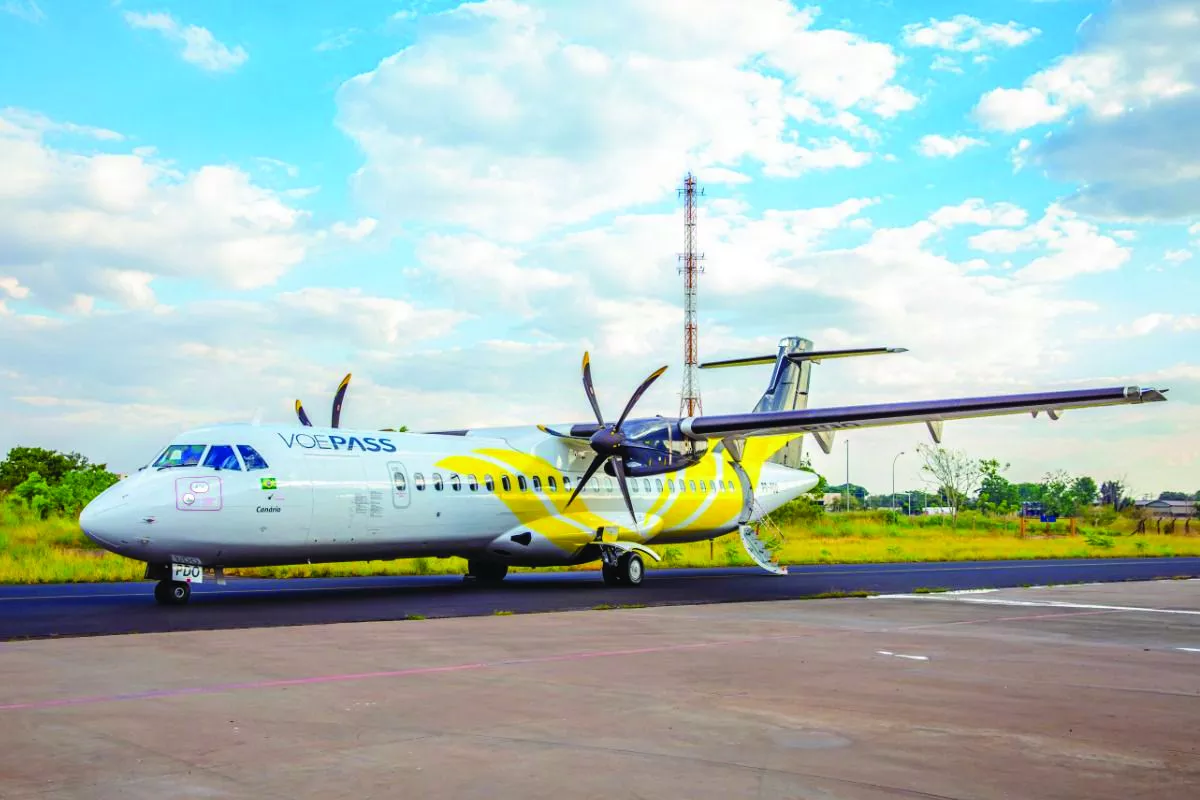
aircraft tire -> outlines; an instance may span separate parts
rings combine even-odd
[[[617,585],[621,583],[621,576],[620,569],[617,565],[611,566],[606,564],[602,566],[602,574],[605,585]]]
[[[619,558],[617,571],[621,583],[626,585],[637,586],[642,583],[644,576],[644,562],[638,553],[627,553]]]
[[[154,594],[157,602],[164,605],[185,605],[190,598],[190,583],[162,580],[156,584]]]
[[[505,578],[508,572],[508,565],[482,560],[476,561],[472,560],[468,562],[468,579],[473,579],[481,583],[499,583]]]

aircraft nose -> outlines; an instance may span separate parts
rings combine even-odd
[[[100,495],[85,506],[80,515],[79,524],[85,535],[107,549],[114,550],[116,546],[115,541],[119,534],[112,524],[115,519],[114,509],[122,503],[114,503],[111,498]]]

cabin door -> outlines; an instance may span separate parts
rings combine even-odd
[[[388,462],[391,501],[394,508],[402,509],[410,506],[412,489],[406,469],[401,462]]]

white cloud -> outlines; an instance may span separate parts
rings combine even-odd
[[[162,34],[166,39],[182,46],[181,56],[186,61],[209,71],[227,71],[235,69],[247,61],[249,55],[241,45],[231,48],[216,39],[208,29],[194,25],[182,25],[170,14],[163,12],[142,13],[126,11],[123,15],[126,22],[133,28],[155,30]]]
[[[329,36],[317,44],[313,49],[317,52],[323,52],[339,50],[349,46],[353,41],[354,36],[362,31],[356,28],[349,29]]]
[[[1168,330],[1176,333],[1200,331],[1200,315],[1179,315],[1161,312],[1154,312],[1142,316],[1128,324],[1120,324],[1108,329],[1090,329],[1081,334],[1085,339],[1122,339],[1145,336],[1158,331]]]
[[[984,127],[1013,132],[1044,123],[1070,120],[1070,124],[1042,141],[1027,157],[1043,165],[1050,179],[1077,183],[1081,188],[1065,204],[1076,210],[1110,220],[1191,221],[1200,211],[1200,155],[1192,132],[1200,125],[1200,47],[1200,11],[1192,0],[1164,0],[1152,4],[1120,0],[1081,26],[1081,48],[1028,78],[1020,89],[1000,88],[983,95],[973,114]]]
[[[1029,139],[1023,138],[1010,151],[1009,157],[1012,164],[1014,173],[1020,171],[1026,164],[1027,153],[1032,144]]]
[[[240,289],[270,285],[304,257],[313,235],[305,231],[305,214],[287,205],[277,193],[253,184],[248,175],[233,167],[209,165],[184,174],[139,155],[106,153],[83,155],[49,146],[41,138],[39,129],[18,128],[11,117],[0,116],[8,124],[0,129],[0,173],[6,176],[0,187],[0,273],[12,275],[32,289],[39,301],[57,307],[68,306],[79,292],[134,306],[154,303],[151,281],[157,276],[185,277]]]
[[[337,236],[352,241],[361,241],[371,234],[377,228],[377,220],[369,217],[360,218],[354,225],[347,225],[346,223],[338,222],[333,225],[331,229],[332,233]]]
[[[1165,252],[1163,259],[1175,265],[1181,264],[1191,259],[1194,255],[1191,251],[1184,249],[1178,249]]]
[[[6,0],[0,7],[0,11],[7,13],[30,22],[41,22],[47,17],[35,0]]]
[[[338,123],[363,149],[366,163],[353,179],[361,198],[386,225],[396,217],[451,224],[510,241],[527,240],[552,227],[584,222],[599,214],[668,198],[683,171],[716,168],[740,172],[757,163],[768,176],[793,177],[814,170],[858,167],[870,160],[870,153],[815,128],[834,127],[865,138],[873,135],[859,114],[890,117],[914,106],[917,98],[894,82],[899,59],[890,47],[841,30],[813,28],[815,11],[800,11],[785,0],[708,0],[703,9],[623,0],[607,4],[554,4],[544,9],[505,0],[485,0],[417,21],[415,43],[342,85],[338,93]]]
[[[975,117],[985,129],[1012,132],[1024,129],[1035,125],[1056,121],[1066,116],[1067,110],[1063,106],[1052,105],[1044,94],[1034,88],[1012,89],[1001,88],[991,91],[984,96],[974,110]]]
[[[30,291],[28,287],[23,286],[16,278],[0,276],[0,288],[8,297],[16,299],[23,299],[29,296]]]
[[[11,107],[0,110],[0,135],[31,139],[41,137],[48,133],[65,133],[83,136],[104,141],[123,141],[126,137],[118,132],[102,128],[52,120],[44,115],[24,109]]]
[[[957,60],[953,57],[942,54],[933,57],[930,68],[935,71],[944,71],[959,74],[963,74],[963,70],[959,65]]]
[[[991,227],[1018,227],[1026,224],[1028,215],[1025,209],[1010,203],[1002,202],[988,206],[981,198],[971,198],[956,206],[946,206],[939,209],[929,216],[929,220],[940,228],[966,224]]]
[[[982,140],[959,134],[949,137],[936,134],[922,136],[919,145],[919,150],[925,157],[945,157],[952,158],[960,154],[970,147],[987,144]]]
[[[906,45],[914,47],[927,47],[960,52],[974,52],[991,46],[1004,47],[1015,47],[1026,43],[1042,32],[1038,29],[1026,27],[1012,21],[1004,24],[983,22],[971,16],[959,14],[948,20],[931,19],[926,24],[916,23],[903,26],[903,38]]]

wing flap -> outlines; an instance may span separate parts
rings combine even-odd
[[[754,436],[788,433],[824,433],[840,430],[924,422],[930,423],[930,431],[940,440],[940,423],[946,420],[996,416],[1043,411],[1059,416],[1064,409],[1096,407],[1165,401],[1164,390],[1139,388],[1135,386],[966,398],[773,412],[701,416],[683,420],[680,427],[684,434],[694,439],[724,438],[731,435]]]

